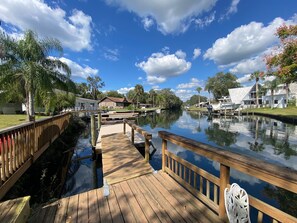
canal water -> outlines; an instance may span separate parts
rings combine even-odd
[[[292,169],[297,170],[297,126],[283,123],[279,121],[265,117],[255,116],[210,117],[197,112],[175,111],[162,111],[160,114],[152,113],[137,119],[137,124],[149,132],[153,134],[153,144],[157,149],[151,157],[150,164],[157,170],[161,169],[162,165],[161,160],[161,140],[158,136],[158,131],[167,131],[213,146],[219,147],[223,150],[228,150],[233,152],[242,154],[278,165],[285,166],[289,171]],[[292,215],[297,216],[297,196],[290,192],[273,186],[253,177],[231,169],[231,183],[237,183],[246,190],[249,194],[266,202]],[[182,158],[219,177],[219,163],[208,159],[186,150],[181,147],[168,143],[169,150]],[[252,222],[256,221],[254,210],[251,210]]]
[[[88,125],[85,130],[80,136],[75,147],[73,147],[73,154],[70,163],[65,184],[64,189],[62,193],[62,197],[65,197],[88,191],[92,189],[102,187],[103,182],[102,181],[103,176],[102,173],[102,166],[100,158],[96,160],[92,155],[92,151],[90,131],[90,126]]]

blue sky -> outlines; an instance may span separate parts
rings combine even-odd
[[[142,84],[145,90],[170,88],[184,101],[197,92],[194,90],[199,86],[203,88],[208,78],[213,76],[219,71],[231,72],[237,76],[241,85],[249,85],[249,74],[254,71],[266,69],[263,57],[277,51],[278,40],[275,34],[276,28],[284,24],[297,24],[297,0],[155,0],[58,0],[54,1],[40,0],[0,0],[0,10],[1,30],[16,38],[20,38],[26,29],[33,29],[40,37],[47,36],[58,38],[64,48],[64,54],[60,59],[72,68],[72,79],[77,82],[86,82],[87,75],[99,75],[106,84],[102,91],[117,90],[121,93],[125,93],[137,84]],[[207,91],[201,93],[207,96]]]

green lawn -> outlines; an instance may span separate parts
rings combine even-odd
[[[264,108],[250,109],[246,109],[242,111],[244,112],[254,112],[266,114],[276,115],[281,116],[292,117],[297,118],[297,107],[290,107],[286,108],[273,108],[275,109],[268,108]]]
[[[1,113],[0,118],[0,129],[2,129],[17,125],[21,124],[26,122],[27,115],[2,115]],[[46,116],[36,116],[37,121],[39,119],[41,119],[48,117]]]

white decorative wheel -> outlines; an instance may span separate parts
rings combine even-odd
[[[250,223],[249,210],[249,204],[248,195],[245,190],[241,188],[238,184],[234,183],[233,183],[230,188],[230,189],[226,188],[224,192],[225,198],[225,205],[228,218],[230,222],[231,223]]]

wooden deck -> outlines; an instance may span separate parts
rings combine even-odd
[[[103,172],[103,177],[107,180],[108,184],[112,184],[116,183],[139,176],[154,172],[152,168],[149,164],[145,162],[144,158],[134,146],[126,135],[122,133],[112,133],[114,134],[106,135],[102,136],[101,141],[102,156]]]
[[[27,197],[22,197],[11,200],[6,201],[0,203],[0,222],[10,223],[15,222],[27,222],[30,212],[29,202],[30,198],[29,196],[25,196]]]
[[[200,222],[204,223],[211,222],[220,222],[218,216],[212,212],[197,199],[177,183],[168,175],[161,171],[155,174],[150,174],[118,183],[110,186],[110,194],[107,198],[103,196],[103,189],[97,189],[62,199],[46,206],[33,214],[29,222],[92,222]]]

